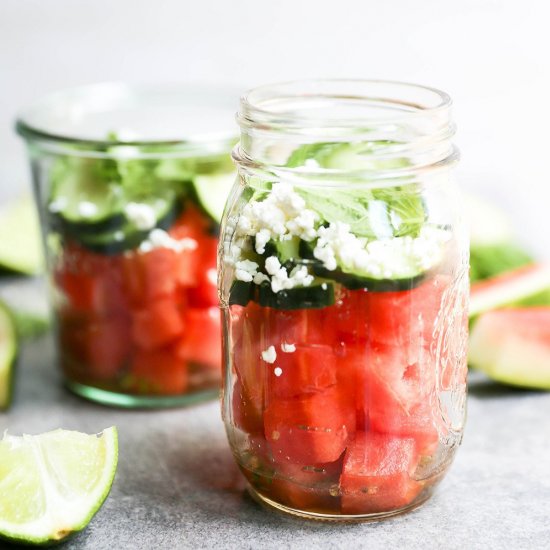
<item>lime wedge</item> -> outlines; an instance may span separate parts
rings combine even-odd
[[[8,540],[30,544],[50,544],[61,540],[85,527],[103,503],[109,492],[115,475],[118,456],[117,432],[114,426],[97,435],[89,435],[75,431],[57,430],[34,436],[26,435],[19,437],[6,434],[0,442],[0,537]]]
[[[38,216],[34,203],[31,196],[26,196],[0,209],[0,267],[13,271],[31,275],[41,272],[43,267],[43,257]]]
[[[0,410],[7,409],[11,401],[14,368],[17,352],[17,341],[16,330],[13,317],[5,304],[0,301]]]

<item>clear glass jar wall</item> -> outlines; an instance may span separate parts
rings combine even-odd
[[[231,136],[216,135],[208,126],[207,113],[215,129],[222,125],[209,96],[193,96],[187,88],[131,89],[115,85],[99,85],[59,94],[28,111],[19,119],[18,130],[27,140],[46,246],[59,360],[68,388],[90,399],[123,406],[154,406],[173,405],[218,394],[221,370],[220,321],[216,283],[216,252],[220,218],[227,193],[235,178],[229,152],[234,141]],[[205,117],[194,128],[188,119],[194,108]],[[186,131],[193,133],[183,140]]]
[[[317,519],[374,519],[411,509],[426,500],[449,467],[462,436],[465,415],[468,276],[468,243],[461,216],[460,199],[451,174],[458,155],[451,143],[450,99],[442,92],[414,85],[363,81],[306,81],[256,89],[242,98],[240,111],[241,141],[234,151],[239,177],[230,197],[222,224],[219,280],[224,321],[224,373],[223,414],[231,449],[256,499],[287,512]]]

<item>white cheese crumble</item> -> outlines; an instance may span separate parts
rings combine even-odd
[[[271,285],[272,291],[276,293],[285,289],[291,289],[297,286],[309,286],[314,280],[313,276],[309,274],[306,266],[296,266],[289,274],[286,268],[281,266],[280,262],[276,256],[269,256],[265,262],[265,268],[268,274],[271,275]]]
[[[285,353],[292,353],[296,351],[296,345],[294,344],[282,343],[281,346],[281,350]]]
[[[87,201],[83,201],[78,204],[78,213],[83,217],[88,218],[93,216],[97,213],[98,209],[94,203]]]
[[[235,275],[236,279],[246,282],[252,282],[257,272],[259,265],[258,263],[248,260],[244,260],[236,262],[235,267],[236,268]]]
[[[268,281],[273,292],[311,285],[314,279],[305,265],[296,266],[289,273],[276,256],[270,256],[265,261],[265,273],[261,272],[257,263],[247,260],[241,260],[243,251],[250,246],[246,240],[253,235],[255,251],[259,254],[264,254],[266,245],[269,241],[284,241],[296,237],[309,242],[316,240],[312,255],[320,261],[327,270],[332,271],[338,268],[365,277],[385,278],[408,277],[431,268],[442,260],[445,244],[450,238],[449,232],[438,228],[424,226],[416,239],[410,236],[381,238],[372,240],[353,234],[349,224],[338,221],[316,228],[319,217],[314,211],[306,208],[305,200],[296,192],[291,184],[284,182],[273,183],[272,189],[265,199],[248,203],[240,216],[231,218],[231,226],[234,230],[231,241],[224,244],[225,262],[235,266],[235,277],[240,280],[257,284]],[[325,291],[327,286],[324,282],[322,287]]]
[[[299,194],[295,192],[292,185],[284,182],[279,182],[274,184],[269,195],[263,201],[252,201],[246,205],[237,223],[236,231],[238,235],[255,235],[255,248],[257,253],[261,254],[265,253],[265,246],[269,240],[282,237],[295,235],[306,241],[312,241],[316,236],[315,223],[318,218],[317,214],[313,211],[305,208],[305,201]]]
[[[440,262],[442,258],[444,243],[450,239],[450,232],[431,227],[422,228],[418,237],[414,238],[409,236],[369,241],[365,238],[361,238],[351,233],[349,225],[341,222],[335,222],[326,227],[320,227],[318,231],[319,237],[313,252],[314,256],[323,262],[326,269],[333,270],[341,265],[345,270],[376,277],[392,278],[401,275],[406,275],[411,272],[428,269]]]
[[[139,249],[140,251],[145,253],[157,248],[165,248],[173,250],[178,253],[187,250],[194,250],[197,248],[198,244],[196,240],[191,238],[175,239],[170,236],[166,231],[158,228],[151,231],[147,239],[140,244]]]
[[[276,367],[274,370],[274,372],[275,376],[279,377],[281,376],[283,371],[282,370],[280,367]]]
[[[261,356],[264,361],[268,363],[273,364],[277,358],[277,354],[274,345],[270,345],[266,350],[261,352]]]
[[[65,197],[61,196],[49,203],[48,208],[52,213],[58,213],[64,210],[68,205],[68,199]]]
[[[130,222],[134,223],[137,228],[141,230],[147,230],[153,228],[156,223],[156,217],[154,209],[150,205],[133,202],[129,202],[124,209],[126,216]]]

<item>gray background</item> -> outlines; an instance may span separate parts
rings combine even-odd
[[[5,200],[29,184],[22,148],[10,130],[16,110],[44,93],[64,87],[104,80],[146,81],[201,81],[232,84],[243,89],[262,83],[296,78],[326,76],[384,78],[410,81],[436,86],[448,91],[455,100],[455,116],[459,129],[457,140],[464,156],[460,171],[462,186],[477,191],[504,205],[518,218],[521,235],[539,253],[550,257],[547,245],[536,236],[547,233],[549,188],[548,149],[550,142],[550,4],[544,0],[218,0],[0,0],[0,200]]]

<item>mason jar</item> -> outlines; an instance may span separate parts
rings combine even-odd
[[[301,517],[328,520],[370,520],[398,514],[424,503],[448,469],[462,438],[465,417],[468,278],[468,241],[453,173],[459,155],[451,140],[454,133],[449,95],[431,88],[395,82],[338,80],[315,80],[260,87],[242,96],[238,118],[242,136],[233,153],[239,177],[231,192],[222,223],[219,254],[219,281],[223,323],[223,415],[231,449],[254,497],[269,506]]]
[[[171,406],[218,395],[221,375],[220,321],[216,283],[216,259],[219,224],[226,196],[235,178],[230,152],[234,142],[232,95],[216,89],[185,86],[128,86],[120,84],[99,84],[60,92],[44,99],[22,112],[17,122],[17,130],[27,144],[45,243],[58,356],[67,387],[77,394],[102,403],[128,407]]]

